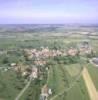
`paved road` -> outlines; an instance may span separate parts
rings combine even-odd
[[[98,92],[97,92],[92,80],[87,69],[88,68],[84,68],[83,73],[82,73],[86,86],[88,90],[89,95],[91,99],[92,100],[98,100]]]

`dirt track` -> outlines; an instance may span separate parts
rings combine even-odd
[[[96,89],[90,76],[87,69],[85,68],[84,67],[83,73],[84,74],[82,74],[87,88],[88,90],[89,95],[91,99],[92,100],[98,100],[98,93]]]

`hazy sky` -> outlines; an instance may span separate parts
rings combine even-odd
[[[38,23],[42,24],[51,23],[84,23],[98,23],[98,0],[0,0],[0,23],[3,24],[14,24],[12,23],[18,24],[16,23],[22,24],[27,23],[34,24]]]

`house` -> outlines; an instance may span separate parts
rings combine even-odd
[[[30,76],[32,72],[32,69],[29,67],[27,67],[27,69],[26,67],[22,73],[22,76]]]
[[[34,61],[35,66],[36,65],[40,65],[41,66],[46,64],[46,61],[44,60],[38,60]]]
[[[71,47],[68,51],[67,54],[71,56],[73,56],[77,55],[78,51],[77,49]]]
[[[91,62],[94,66],[98,67],[98,57],[94,58],[93,57],[90,61],[90,64]]]
[[[48,96],[49,96],[48,92],[48,88],[47,83],[46,86],[45,84],[41,90],[41,94],[42,100],[47,100]]]
[[[35,78],[33,79],[38,78],[38,68],[37,67],[33,67],[32,70],[30,77],[31,77]]]
[[[14,63],[11,63],[10,66],[12,67],[14,67],[18,64]]]
[[[28,72],[26,71],[25,70],[22,74],[22,76],[24,76],[28,75]]]
[[[48,92],[50,96],[51,94],[52,96],[52,90],[49,88]]]

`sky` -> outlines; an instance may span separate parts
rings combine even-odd
[[[0,24],[62,24],[75,23],[92,24],[98,24],[98,0],[0,0]]]

